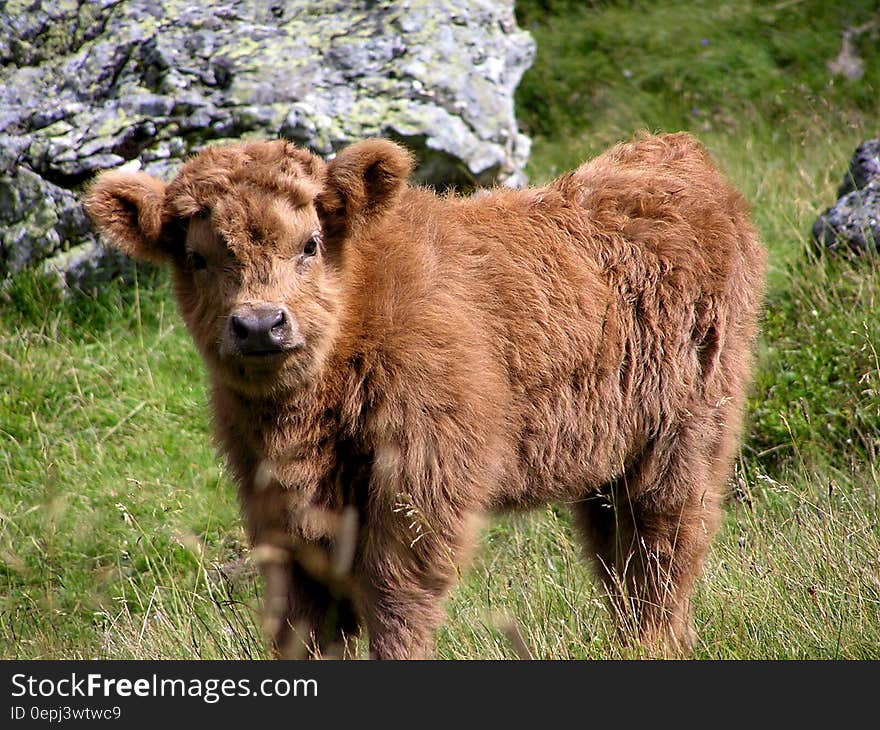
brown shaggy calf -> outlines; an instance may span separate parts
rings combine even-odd
[[[691,642],[690,595],[721,514],[720,506],[738,442],[764,276],[764,255],[741,199],[691,136],[676,133],[624,143],[542,188],[447,198],[406,184],[413,162],[405,150],[383,139],[352,144],[328,163],[281,140],[212,147],[190,160],[169,186],[142,173],[104,173],[90,191],[87,210],[116,246],[136,258],[171,264],[180,311],[210,373],[215,428],[237,482],[252,542],[293,551],[303,558],[267,568],[283,575],[284,590],[273,598],[274,640],[282,652],[297,644],[315,653],[365,623],[374,657],[401,658],[430,656],[445,597],[471,553],[481,518],[495,510],[533,507],[551,501],[568,503],[616,612],[642,641],[680,648]],[[349,553],[348,604],[338,599],[322,550]],[[340,548],[336,524],[355,510],[359,527],[349,546]]]

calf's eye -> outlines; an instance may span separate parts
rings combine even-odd
[[[317,234],[311,236],[304,246],[303,251],[303,256],[308,257],[314,256],[317,252],[319,245],[319,238]]]
[[[207,261],[204,256],[196,252],[192,251],[188,253],[189,255],[190,264],[194,270],[203,270],[207,268]]]

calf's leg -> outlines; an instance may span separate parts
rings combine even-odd
[[[620,628],[626,638],[635,638],[647,645],[676,653],[690,651],[694,637],[690,611],[690,598],[711,540],[719,525],[726,468],[703,449],[696,447],[697,431],[676,438],[671,447],[661,452],[656,446],[624,475],[574,506],[575,519],[586,542],[587,552],[603,581]]]
[[[426,659],[432,657],[434,650],[434,634],[445,616],[444,601],[459,576],[459,567],[465,563],[472,550],[474,529],[478,520],[465,515],[433,525],[425,525],[421,531],[413,531],[414,518],[404,510],[399,510],[391,519],[367,535],[358,571],[363,586],[361,607],[369,637],[371,659]]]

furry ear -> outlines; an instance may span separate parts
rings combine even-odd
[[[317,201],[319,209],[325,219],[325,229],[330,227],[330,232],[342,233],[355,222],[362,222],[392,206],[404,186],[413,167],[413,159],[410,153],[399,145],[384,139],[371,139],[356,143],[345,148],[327,165],[325,186]]]
[[[120,250],[133,258],[158,263],[167,263],[171,254],[161,243],[163,226],[167,221],[165,210],[165,183],[146,174],[121,171],[101,173],[89,189],[85,204],[86,210],[100,231]]]

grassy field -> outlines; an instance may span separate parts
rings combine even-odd
[[[697,134],[753,205],[755,219],[771,252],[770,284],[746,434],[722,531],[715,542],[694,601],[698,658],[880,658],[880,358],[880,269],[876,260],[817,260],[810,256],[809,229],[816,215],[831,202],[855,145],[880,132],[880,29],[865,32],[853,41],[866,71],[859,81],[831,76],[825,64],[840,52],[842,31],[878,18],[874,1],[688,2],[673,0],[619,3],[534,0],[519,3],[520,22],[535,34],[540,52],[518,93],[518,117],[535,140],[529,175],[538,183],[636,132],[687,129]],[[203,371],[174,308],[165,276],[143,271],[135,288],[112,286],[75,301],[58,301],[49,288],[23,276],[7,291],[0,312],[0,652],[2,658],[252,658],[265,656],[258,617],[260,587],[248,560],[232,485],[211,444]],[[579,554],[565,509],[552,508],[493,522],[486,531],[481,552],[448,603],[449,621],[438,636],[441,658],[513,658],[503,627],[514,622],[534,656],[545,658],[616,658],[641,656],[617,643],[606,607]]]

